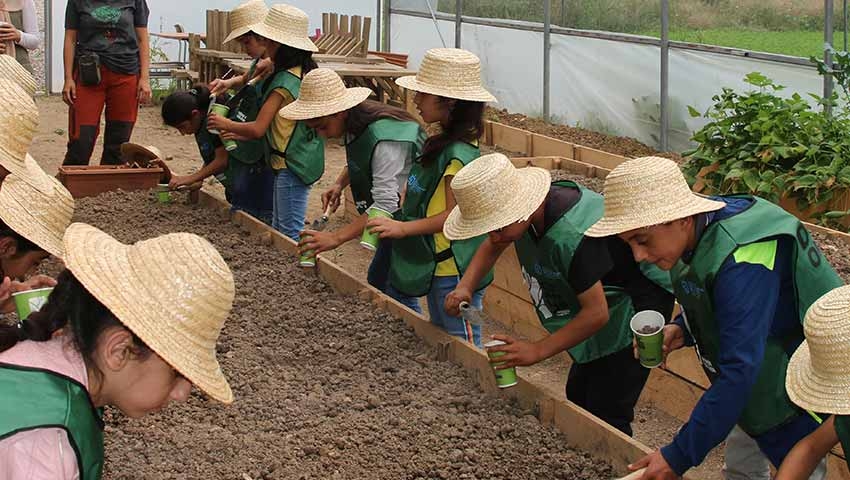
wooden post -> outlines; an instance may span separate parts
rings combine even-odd
[[[362,36],[363,44],[360,52],[358,56],[366,57],[368,54],[370,42],[371,26],[372,19],[369,17],[365,17],[363,20],[363,25]]]

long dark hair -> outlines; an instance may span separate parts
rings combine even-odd
[[[471,142],[477,141],[483,133],[483,118],[485,103],[461,100],[456,100],[449,114],[448,126],[443,126],[443,132],[430,137],[426,140],[421,158],[421,163],[427,166],[437,158],[443,150],[451,144],[458,141]],[[444,97],[440,97],[442,101],[450,101]]]
[[[262,88],[264,92],[268,89],[275,76],[280,72],[285,71],[297,66],[301,66],[301,73],[302,77],[312,70],[318,67],[312,56],[312,52],[295,48],[284,44],[280,44],[272,60],[275,68],[273,73],[264,82]]]
[[[188,91],[181,91],[170,94],[163,103],[161,112],[164,123],[169,126],[175,127],[181,123],[191,119],[192,111],[197,110],[201,112],[205,115],[208,109],[210,102],[210,91],[206,84],[198,84]]]
[[[67,268],[57,277],[57,284],[50,294],[47,302],[40,311],[32,313],[26,320],[15,325],[0,325],[0,352],[10,349],[20,341],[29,340],[42,342],[50,340],[58,330],[64,329],[63,335],[69,338],[88,365],[93,365],[93,355],[100,335],[108,328],[117,326],[125,328],[118,319],[83,286]],[[152,351],[133,333],[132,337],[137,354],[143,358]]]
[[[404,109],[372,100],[366,100],[349,110],[345,126],[346,132],[354,136],[359,136],[365,129],[370,124],[378,120],[386,118],[402,121],[407,121],[416,122],[415,118],[408,112]]]

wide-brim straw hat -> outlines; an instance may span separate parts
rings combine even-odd
[[[482,235],[514,223],[527,220],[544,201],[550,189],[551,175],[547,170],[535,167],[516,168],[505,155],[498,153],[478,157],[459,171],[452,181],[451,186],[457,204],[444,222],[443,232],[448,240],[462,240]]]
[[[677,164],[669,159],[649,156],[626,161],[613,169],[605,179],[604,192],[604,216],[584,234],[591,237],[603,237],[618,234],[640,228],[655,226],[701,213],[719,210],[726,205],[722,202],[713,200],[692,192]]]
[[[10,172],[26,179],[31,170],[27,165],[27,152],[37,130],[39,119],[39,112],[31,96],[27,95],[26,91],[15,82],[5,78],[0,78],[0,106],[0,133],[0,165]]]
[[[126,163],[136,162],[146,167],[152,160],[159,159],[164,159],[160,150],[154,146],[144,146],[137,144],[126,142],[121,145],[121,159]]]
[[[239,5],[230,12],[229,18],[231,31],[228,36],[224,39],[223,44],[234,40],[250,31],[252,26],[261,23],[264,19],[268,12],[268,8],[263,0],[250,0]]]
[[[320,68],[310,71],[302,80],[299,98],[280,110],[279,114],[283,117],[292,120],[305,120],[323,117],[347,110],[365,101],[373,93],[369,88],[361,87],[346,88],[343,81],[336,72],[326,68]]]
[[[850,415],[850,323],[850,286],[843,286],[826,293],[809,308],[804,321],[804,327],[806,339],[793,355],[788,366],[786,380],[786,391],[793,402],[805,409],[816,412],[843,415]]]
[[[318,47],[309,39],[309,19],[306,13],[295,7],[283,4],[278,4],[272,6],[262,21],[250,26],[249,30],[263,37],[294,48],[311,52],[318,52]]]
[[[41,192],[49,195],[57,182],[54,183],[55,177],[47,174],[30,154],[25,155],[24,169],[14,174],[20,179]]]
[[[192,383],[213,398],[224,403],[233,402],[233,394],[216,358],[216,344],[225,321],[232,307],[235,291],[232,273],[216,249],[205,239],[190,233],[173,233],[127,245],[120,242],[95,227],[75,222],[68,229],[64,238],[66,266],[90,293],[105,306],[152,350]]]
[[[32,74],[12,56],[8,55],[0,55],[0,78],[8,79],[13,81],[23,88],[30,97],[33,97],[36,93],[38,85]]]
[[[435,48],[427,51],[418,71],[417,75],[401,77],[395,81],[398,85],[411,90],[455,99],[479,102],[497,102],[496,98],[483,87],[481,76],[481,66],[479,58],[467,50],[452,48]]]
[[[14,174],[10,174],[4,180],[0,189],[0,218],[10,229],[49,253],[60,258],[64,257],[63,237],[66,230],[71,223],[75,206],[74,199],[65,187],[55,178],[49,176],[47,181],[52,183],[51,193],[46,194],[36,189]]]

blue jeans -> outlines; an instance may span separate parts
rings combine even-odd
[[[473,343],[478,347],[481,347],[481,327],[471,324],[460,317],[450,316],[444,309],[445,300],[448,294],[454,290],[459,282],[459,276],[443,277],[435,276],[432,281],[432,285],[427,297],[427,302],[429,310],[431,323],[443,329],[449,334]],[[470,303],[473,308],[482,309],[484,291],[482,290],[474,293]]]
[[[390,261],[392,249],[392,239],[381,239],[376,250],[372,261],[368,269],[367,280],[370,285],[378,289],[397,301],[418,313],[422,313],[418,298],[407,296],[398,291],[390,284],[389,279]]]
[[[299,234],[304,228],[308,197],[310,186],[304,184],[297,176],[287,169],[283,169],[276,172],[274,181],[273,220],[271,227],[298,242]]]
[[[273,220],[274,190],[275,176],[272,170],[261,162],[257,164],[250,166],[245,165],[233,170],[234,174],[231,180],[231,190],[230,200],[233,210],[241,210],[271,226]]]

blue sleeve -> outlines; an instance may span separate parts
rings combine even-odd
[[[660,450],[672,469],[680,476],[688,469],[701,463],[707,454],[725,439],[736,423],[744,409],[750,392],[757,378],[779,296],[780,277],[772,264],[770,269],[763,264],[737,263],[732,255],[723,265],[717,275],[713,292],[715,316],[720,335],[719,344],[718,375],[696,405],[689,419],[670,444]]]
[[[673,320],[672,324],[678,325],[682,329],[684,337],[684,345],[688,347],[692,347],[696,344],[690,332],[685,324],[683,313],[679,313]]]

